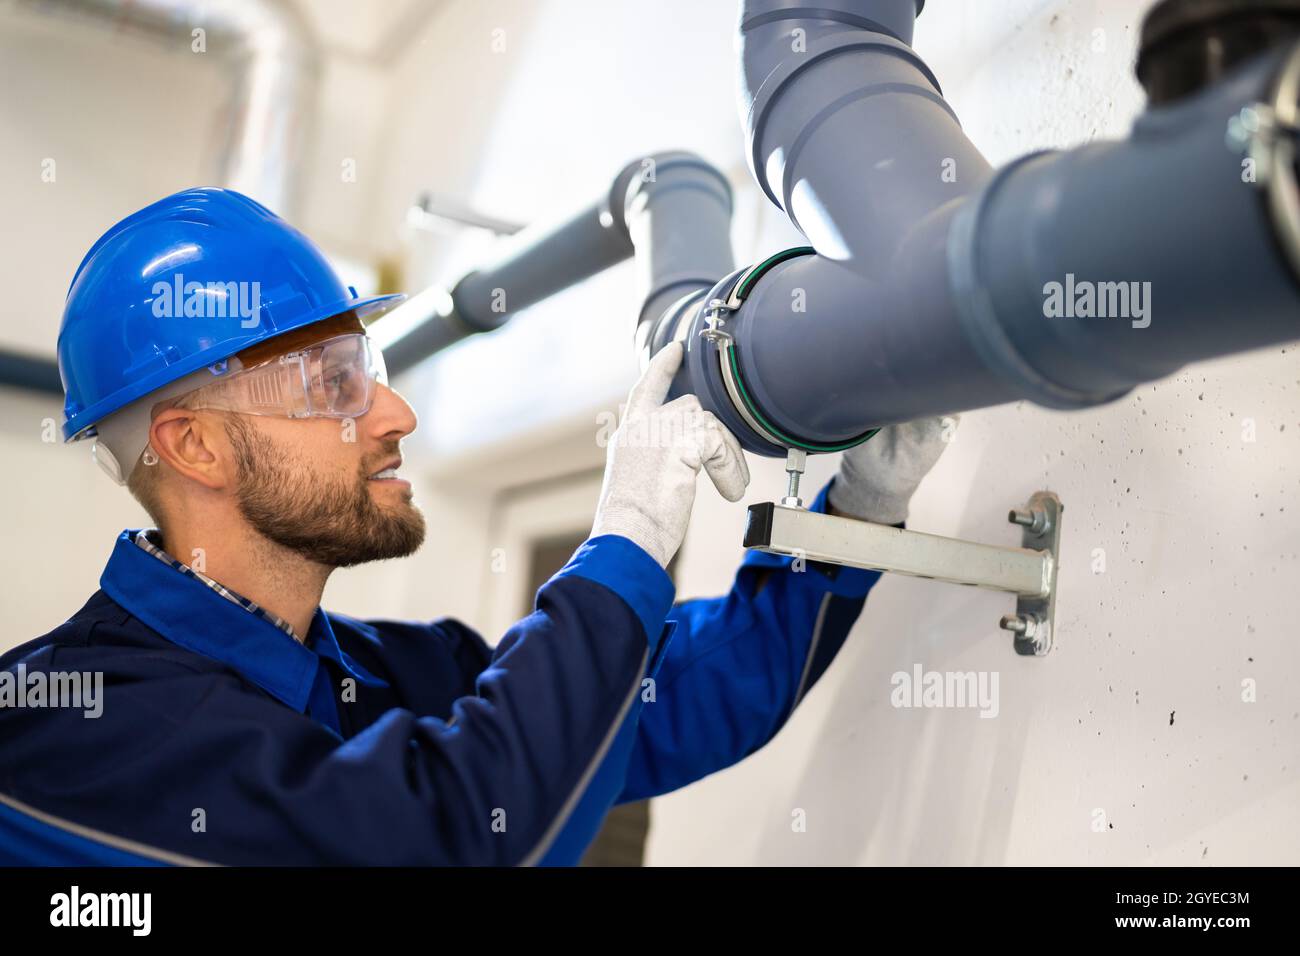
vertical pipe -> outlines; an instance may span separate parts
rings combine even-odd
[[[624,201],[625,219],[635,248],[638,279],[637,300],[642,303],[636,327],[661,316],[673,304],[687,294],[711,287],[719,277],[733,269],[734,259],[730,241],[730,229],[733,206],[732,191],[724,175],[717,168],[689,152],[659,153],[652,165],[631,179]]]
[[[302,155],[314,114],[319,52],[307,23],[294,5],[286,0],[225,0],[221,3],[206,3],[199,0],[23,0],[36,11],[58,13],[167,42],[171,48],[189,53],[196,38],[193,32],[201,28],[206,50],[216,54],[229,53],[238,65],[232,74],[234,84],[227,131],[218,160],[222,185],[246,194],[287,218],[292,218],[297,206],[295,166]]]
[[[741,103],[751,168],[760,186],[822,254],[866,278],[886,276],[900,235],[937,208],[976,191],[989,177],[991,168],[965,136],[929,67],[897,36],[911,37],[912,2],[801,3],[749,0],[742,6]],[[863,25],[879,21],[890,28],[886,33]]]

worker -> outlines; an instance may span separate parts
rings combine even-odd
[[[677,603],[667,567],[684,538],[701,467],[728,501],[742,498],[749,475],[738,441],[690,395],[662,403],[683,355],[677,343],[661,349],[636,385],[612,440],[590,537],[537,593],[533,612],[511,627],[494,648],[464,623],[364,621],[320,609],[321,592],[334,569],[414,553],[427,532],[402,471],[401,441],[417,427],[415,412],[387,383],[381,355],[362,322],[391,307],[394,297],[361,297],[342,284],[311,241],[267,209],[233,190],[193,189],[157,201],[114,226],[92,246],[73,277],[58,340],[67,439],[93,438],[95,459],[136,497],[157,527],[119,534],[94,595],[66,623],[0,658],[0,674],[67,688],[72,675],[103,677],[97,714],[54,700],[0,708],[0,863],[433,864],[574,864],[613,805],[666,793],[736,763],[771,740],[833,661],[878,573],[748,553],[726,597]],[[838,474],[810,507],[891,524],[902,523],[915,487],[945,447],[937,420],[890,427],[844,457]],[[450,561],[476,560],[438,538]]]

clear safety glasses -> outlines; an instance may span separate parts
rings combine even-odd
[[[387,376],[381,351],[363,333],[350,333],[335,337],[248,368],[241,368],[236,358],[230,363],[237,369],[220,380],[203,386],[187,396],[186,406],[195,409],[215,409],[251,414],[295,418],[318,417],[343,419],[360,417],[370,409],[378,383],[387,384]]]

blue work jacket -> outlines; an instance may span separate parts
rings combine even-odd
[[[843,643],[877,574],[749,552],[726,596],[675,603],[673,582],[651,557],[628,539],[610,534],[589,539],[536,594],[535,608],[492,648],[473,630],[452,618],[426,622],[364,621],[318,610],[303,643],[147,553],[125,531],[118,539],[95,595],[65,625],[0,657],[0,671],[52,688],[63,674],[103,675],[99,709],[41,706],[35,694],[0,706],[0,864],[574,864],[613,805],[669,792],[741,760],[774,737]],[[825,510],[826,488],[811,507]]]

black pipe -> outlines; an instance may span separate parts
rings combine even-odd
[[[0,385],[21,388],[43,394],[53,395],[62,397],[64,391],[58,367],[55,361],[8,350],[0,350]]]

